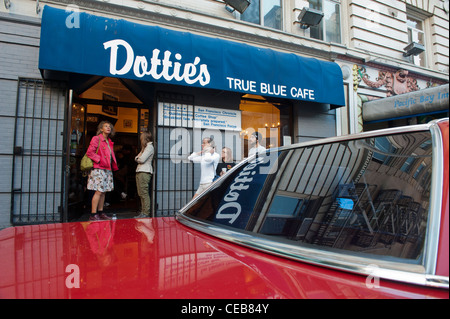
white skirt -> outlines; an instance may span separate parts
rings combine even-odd
[[[92,169],[89,175],[89,177],[87,185],[87,189],[96,191],[105,192],[109,192],[113,190],[114,188],[113,179],[113,175],[112,171],[103,169]]]

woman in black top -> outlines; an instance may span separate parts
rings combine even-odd
[[[233,158],[231,149],[227,147],[223,147],[221,154],[221,157],[222,161],[218,163],[216,171],[216,176],[221,176],[224,174],[234,166],[235,166],[235,163],[233,162]]]

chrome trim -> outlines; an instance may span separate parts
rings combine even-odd
[[[449,288],[449,277],[440,276],[430,275],[425,275],[427,283],[426,285],[431,287],[442,288]]]
[[[428,219],[427,232],[424,245],[424,266],[427,274],[435,275],[437,263],[438,250],[442,208],[443,174],[438,174],[438,172],[443,172],[444,167],[443,160],[443,141],[440,129],[435,120],[431,124],[430,129],[432,140],[432,155],[433,153],[432,164],[433,168],[432,173],[430,196],[429,216]]]
[[[431,202],[429,209],[429,222],[424,247],[424,259],[423,264],[414,264],[382,260],[352,255],[351,253],[342,253],[302,246],[298,246],[265,238],[264,235],[245,232],[241,230],[237,231],[225,226],[217,226],[185,214],[187,210],[197,202],[202,196],[198,196],[179,211],[176,217],[178,221],[187,226],[215,237],[234,243],[272,254],[312,264],[369,276],[426,286],[449,289],[449,277],[435,276],[440,223],[443,176],[439,176],[437,172],[443,168],[443,141],[436,120],[427,124],[381,130],[328,138],[296,144],[271,150],[276,151],[287,150],[321,144],[358,139],[390,134],[395,134],[407,132],[430,131],[432,136],[433,146],[433,164],[432,183],[430,193]],[[233,170],[237,169],[248,162],[252,157],[236,165]],[[209,188],[214,188],[215,182]]]
[[[357,139],[374,137],[386,135],[391,134],[398,134],[408,132],[415,132],[426,131],[430,130],[430,127],[433,126],[435,121],[426,124],[422,124],[407,126],[383,129],[378,130],[345,135],[325,138],[304,142],[294,144],[277,148],[269,149],[267,151],[282,151],[299,148],[300,147],[306,147],[313,146],[319,144],[324,144]],[[246,161],[250,160],[252,158],[248,158]]]

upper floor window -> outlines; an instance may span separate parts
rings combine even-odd
[[[408,43],[415,42],[419,43],[425,46],[424,20],[417,17],[412,16],[408,13],[407,20]],[[420,66],[425,66],[426,61],[425,56],[425,51],[420,54],[416,56],[411,55],[407,58],[411,61],[410,62]]]
[[[309,0],[309,4],[310,8],[322,11],[325,15],[319,25],[310,27],[310,37],[328,42],[341,43],[340,8],[340,0]]]
[[[257,24],[276,29],[282,30],[282,19],[281,0],[252,0],[251,4],[243,14],[240,14],[240,18],[241,20]]]

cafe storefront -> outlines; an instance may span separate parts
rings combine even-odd
[[[83,13],[66,11],[45,6],[42,18],[40,45],[39,68],[45,81],[65,84],[67,92],[66,136],[64,143],[66,150],[64,154],[65,167],[63,181],[63,221],[78,219],[89,203],[84,187],[86,177],[77,169],[100,120],[110,120],[118,133],[114,138],[116,153],[120,154],[122,169],[118,172],[115,192],[110,195],[109,201],[115,212],[138,210],[134,182],[134,168],[131,161],[139,150],[139,133],[147,131],[153,133],[155,145],[152,209],[155,216],[171,216],[191,199],[198,185],[201,169],[187,160],[189,154],[200,149],[203,136],[214,136],[219,154],[222,147],[231,147],[234,161],[238,162],[248,155],[248,137],[256,130],[263,135],[262,143],[267,149],[298,142],[295,121],[298,108],[306,107],[331,110],[345,105],[342,71],[336,63],[314,59],[222,39],[209,37]]]

